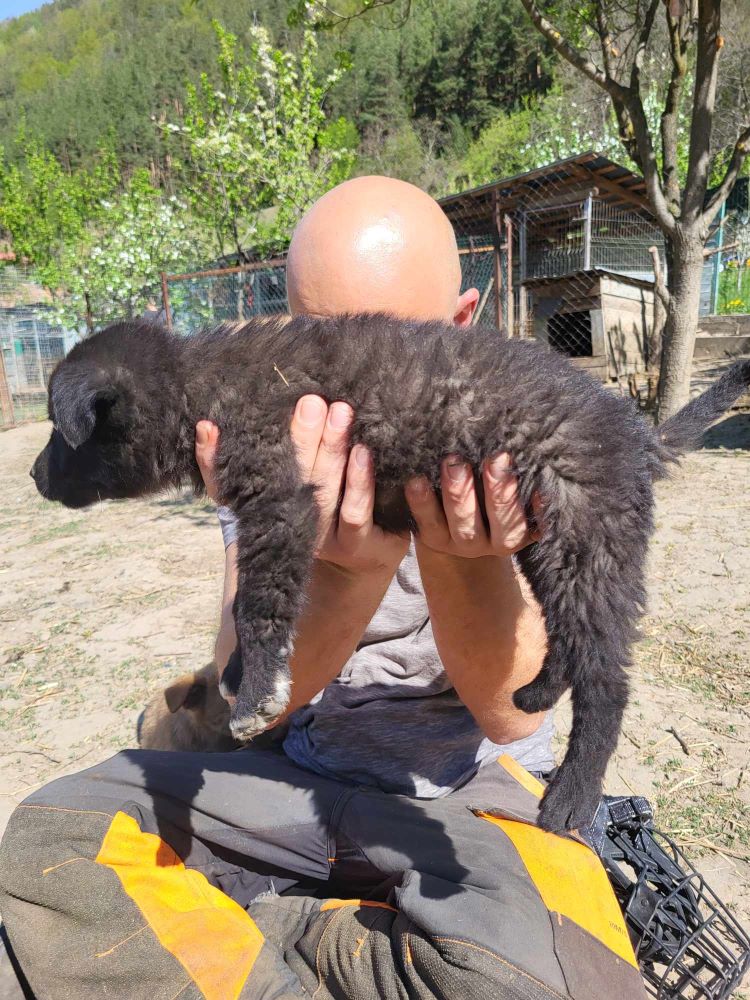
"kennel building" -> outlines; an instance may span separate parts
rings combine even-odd
[[[654,319],[653,265],[649,249],[655,246],[663,259],[663,239],[646,202],[644,181],[640,176],[592,151],[444,198],[440,202],[457,232],[465,288],[473,284],[480,289],[479,322],[504,326],[513,337],[533,337],[570,356],[576,364],[605,381],[645,369],[648,339]]]

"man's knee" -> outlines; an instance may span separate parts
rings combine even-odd
[[[64,909],[70,902],[64,880],[50,877],[62,868],[93,861],[112,817],[105,812],[78,807],[72,798],[69,806],[56,804],[65,800],[65,786],[69,781],[73,792],[72,778],[55,782],[55,796],[46,796],[44,788],[18,807],[11,817],[0,847],[0,893],[7,897],[1,905],[4,915],[15,907],[16,902],[25,900]]]

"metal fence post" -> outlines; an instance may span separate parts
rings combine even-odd
[[[593,197],[592,192],[589,192],[585,202],[584,217],[584,262],[583,267],[585,271],[590,270],[591,266],[592,232],[592,219]]]
[[[15,426],[15,418],[13,406],[12,395],[7,377],[4,359],[2,351],[2,346],[0,343],[0,413],[2,420],[4,426]]]
[[[163,307],[165,315],[166,326],[170,332],[173,328],[172,319],[168,289],[168,282],[166,272],[160,272],[162,293]]]
[[[34,339],[37,362],[39,377],[38,385],[44,389],[45,384],[44,373],[39,337],[36,314],[32,318],[32,322],[34,334]]]

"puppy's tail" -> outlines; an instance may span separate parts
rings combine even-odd
[[[721,417],[750,387],[750,361],[746,360],[736,363],[713,385],[705,392],[691,401],[657,429],[658,438],[665,452],[664,458],[674,461],[681,453],[699,446],[703,434],[710,424]]]

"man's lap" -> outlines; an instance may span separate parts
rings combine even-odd
[[[0,879],[6,894],[3,904],[12,941],[39,995],[46,996],[31,974],[43,967],[68,976],[68,987],[83,997],[80,972],[100,977],[114,995],[154,997],[177,984],[185,963],[178,950],[161,947],[143,923],[158,928],[161,909],[174,893],[159,886],[178,884],[178,928],[187,910],[198,927],[228,926],[226,937],[245,943],[243,955],[252,952],[254,935],[264,939],[253,982],[290,980],[288,997],[309,986],[325,940],[333,970],[343,955],[338,938],[381,942],[380,966],[389,954],[394,976],[404,975],[402,951],[410,936],[434,963],[446,948],[462,950],[460,960],[467,969],[482,956],[497,956],[496,967],[530,972],[546,986],[537,996],[567,995],[549,914],[518,853],[503,832],[476,813],[498,809],[532,819],[536,802],[501,766],[488,764],[465,786],[444,799],[418,800],[337,782],[303,770],[275,750],[259,750],[217,754],[186,754],[129,750],[94,768],[59,780],[33,794],[13,816],[0,861]],[[275,895],[274,891],[314,879],[318,896],[365,897],[372,902],[340,906],[337,902]],[[207,931],[206,950],[222,968],[231,964],[214,932]],[[146,962],[150,990],[132,991],[129,983]],[[108,957],[89,969],[92,955]],[[144,954],[135,954],[130,935]]]

